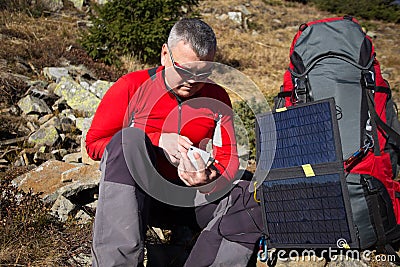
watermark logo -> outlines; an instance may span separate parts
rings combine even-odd
[[[307,261],[318,262],[323,261],[326,257],[332,261],[355,261],[372,262],[370,261],[379,262],[393,262],[395,259],[395,255],[378,254],[377,256],[374,252],[370,250],[365,250],[361,251],[356,249],[351,249],[349,244],[345,238],[339,238],[336,243],[337,248],[330,248],[317,251],[312,249],[296,250],[270,250],[269,253],[273,252],[276,256],[278,261],[286,262],[287,261]],[[268,259],[268,257],[264,251],[260,251],[258,255],[260,261]]]
[[[350,246],[348,245],[347,240],[343,238],[339,238],[336,243],[337,247],[339,248],[350,249]]]

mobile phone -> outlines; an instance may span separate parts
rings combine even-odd
[[[197,171],[198,169],[198,167],[197,162],[194,156],[194,153],[197,152],[205,163],[206,166],[211,157],[211,153],[210,153],[206,151],[193,146],[192,146],[190,147],[189,148],[187,154],[193,165],[196,169]]]

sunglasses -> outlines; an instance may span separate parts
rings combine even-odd
[[[172,55],[172,53],[168,45],[167,46],[170,57],[172,63],[174,68],[179,75],[185,80],[189,80],[202,81],[206,80],[212,73],[212,69],[211,68],[208,72],[200,73],[196,73],[191,70],[180,65],[176,62],[175,61]]]

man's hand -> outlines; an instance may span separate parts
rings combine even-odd
[[[173,165],[178,166],[180,163],[181,155],[183,152],[186,156],[186,154],[189,148],[193,143],[186,136],[182,136],[178,134],[174,133],[162,133],[159,140],[159,147],[163,148],[166,153],[167,158],[168,158]]]
[[[181,159],[178,168],[178,174],[181,180],[188,186],[199,186],[203,185],[208,184],[218,178],[218,173],[216,169],[211,166],[207,167],[206,164],[201,157],[199,153],[194,152],[194,156],[196,160],[198,168],[196,171],[196,169],[187,155],[187,152],[182,152],[181,155]]]

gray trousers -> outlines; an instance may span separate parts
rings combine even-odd
[[[146,225],[156,222],[173,223],[203,228],[185,264],[189,267],[202,266],[246,266],[253,252],[258,239],[262,234],[261,209],[247,189],[249,182],[241,181],[235,186],[227,196],[218,201],[195,208],[182,208],[157,202],[140,188],[129,170],[135,169],[135,175],[140,175],[142,183],[150,182],[156,170],[157,150],[143,131],[135,128],[125,128],[116,134],[109,143],[104,153],[100,166],[102,175],[100,183],[98,205],[96,211],[93,233],[92,254],[92,260],[93,266],[105,267],[118,266],[142,266],[144,258],[145,235]],[[129,161],[125,160],[129,151]],[[152,209],[160,205],[164,208]]]

